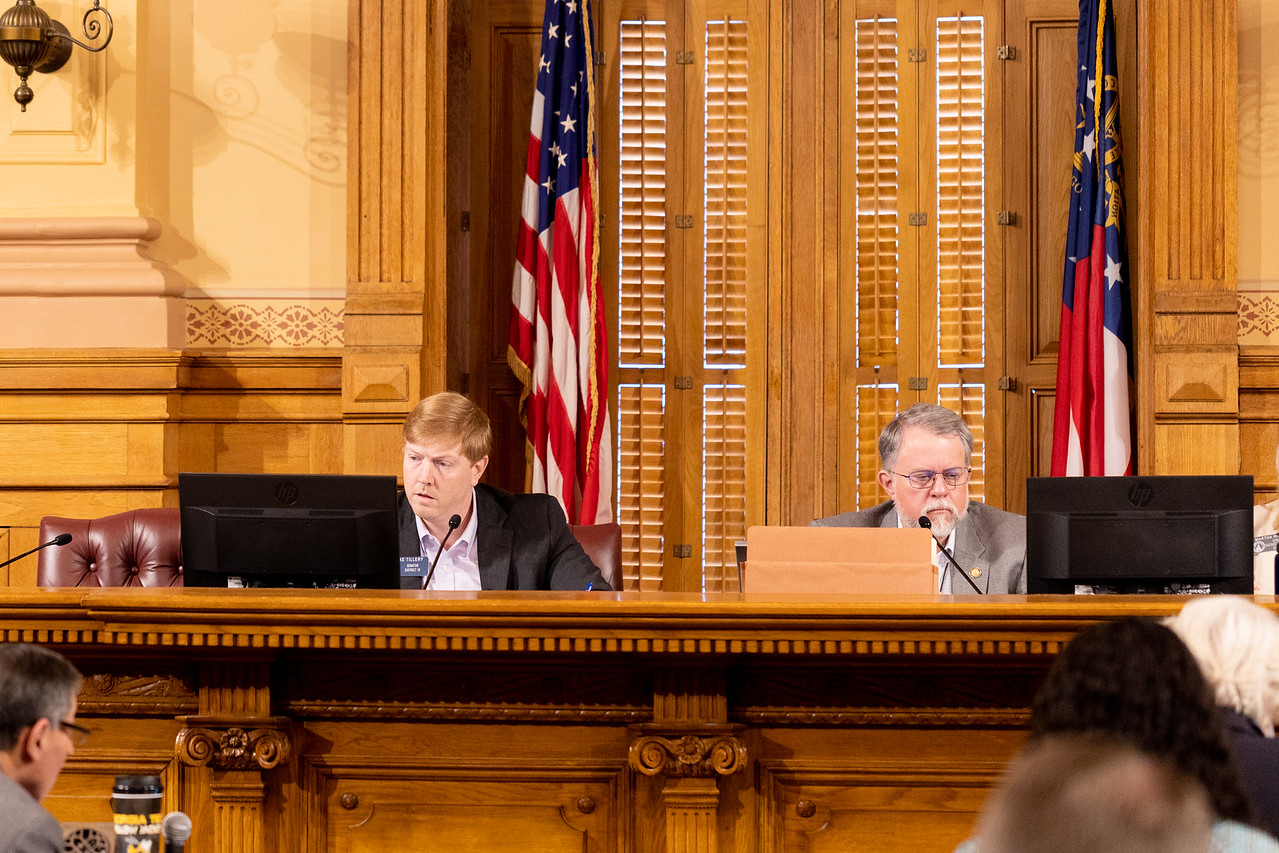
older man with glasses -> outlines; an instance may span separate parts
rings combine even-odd
[[[883,430],[879,439],[880,472],[877,479],[891,499],[868,509],[813,520],[814,526],[879,527],[930,527],[939,546],[949,557],[938,552],[939,592],[946,594],[1025,593],[1026,518],[968,499],[968,486],[971,475],[972,433],[957,414],[939,405],[917,403],[899,414]]]
[[[32,644],[0,643],[0,851],[16,853],[62,853],[64,846],[60,823],[39,803],[51,790],[67,758],[83,743],[90,731],[74,721],[81,678],[74,666],[58,653]]]

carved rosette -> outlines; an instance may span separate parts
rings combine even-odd
[[[290,744],[287,734],[280,730],[268,728],[247,730],[243,727],[231,726],[219,729],[198,727],[184,729],[179,733],[176,744],[176,752],[180,761],[191,766],[209,765],[218,770],[268,770],[288,761],[290,754]]]
[[[634,770],[649,776],[660,774],[669,777],[703,777],[730,775],[740,771],[746,764],[746,747],[740,739],[732,735],[721,734],[709,736],[686,735],[678,738],[653,735],[639,737],[630,746],[629,763]]]

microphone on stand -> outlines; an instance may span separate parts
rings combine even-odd
[[[442,541],[433,560],[422,586],[423,590],[427,588],[440,558],[452,533],[461,525],[461,517],[457,514],[453,514],[449,520],[448,525],[448,531]]]
[[[72,535],[68,533],[62,533],[51,540],[3,562],[0,562],[0,569],[5,566],[47,547],[54,546],[64,546],[72,541]]]
[[[955,569],[958,574],[964,578],[977,594],[984,594],[983,592],[960,566],[947,549],[939,542],[937,542],[940,551]],[[919,527],[930,530],[932,529],[932,524],[927,515],[921,515],[918,520]],[[937,541],[935,535],[933,540]]]
[[[165,816],[162,824],[166,853],[184,853],[186,843],[192,833],[192,821],[185,813],[178,811],[172,811]]]

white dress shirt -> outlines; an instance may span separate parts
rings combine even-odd
[[[473,489],[470,517],[466,527],[452,538],[436,565],[434,573],[425,588],[433,590],[466,591],[482,589],[478,560],[478,549],[476,539],[478,523],[478,507]],[[439,548],[439,542],[427,529],[421,518],[415,516],[421,547],[421,556],[433,560]]]

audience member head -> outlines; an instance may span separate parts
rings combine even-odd
[[[1171,764],[1115,739],[1081,735],[1050,735],[1031,742],[1009,765],[1002,780],[982,810],[977,829],[980,853],[1209,853],[1213,815],[1204,789],[1197,781]]]
[[[0,645],[0,770],[30,792],[37,800],[42,799],[52,787],[67,757],[73,753],[77,742],[77,730],[72,729],[82,677],[73,665],[58,653],[35,645],[9,643]]]
[[[1054,661],[1032,705],[1031,740],[1058,734],[1104,735],[1127,742],[1143,752],[1168,761],[1200,782],[1206,791],[1218,817],[1249,823],[1251,812],[1233,766],[1211,691],[1191,653],[1170,629],[1154,621],[1130,616],[1084,627]]]
[[[420,401],[409,414],[403,426],[402,434],[406,444],[426,445],[444,442],[452,446],[460,445],[463,455],[473,464],[488,456],[492,446],[492,433],[489,416],[466,396],[452,392],[440,392]]]
[[[1245,599],[1233,596],[1213,595],[1192,598],[1175,617],[1165,621],[1192,652],[1214,691],[1217,704],[1237,711],[1252,719],[1266,736],[1274,736],[1274,722],[1279,710],[1279,616]]]

